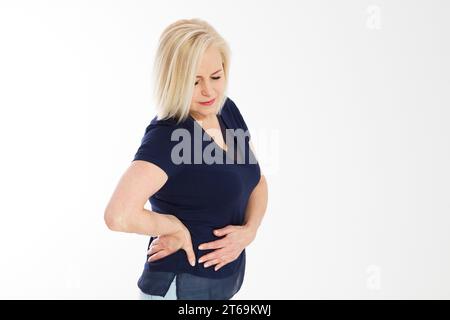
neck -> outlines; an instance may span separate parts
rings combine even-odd
[[[207,115],[206,116],[199,114],[194,113],[190,113],[191,117],[195,120],[197,121],[208,122],[215,118],[216,117],[216,113]]]

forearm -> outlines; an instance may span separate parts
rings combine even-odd
[[[110,229],[114,231],[154,236],[155,237],[161,235],[173,233],[179,231],[182,226],[181,222],[173,215],[158,213],[143,208],[142,210],[132,213],[124,214],[115,219],[114,223],[109,224]]]
[[[259,182],[252,192],[249,198],[246,210],[244,224],[250,230],[256,234],[256,232],[260,225],[265,214],[267,206],[268,198],[268,188],[266,180],[263,174]]]

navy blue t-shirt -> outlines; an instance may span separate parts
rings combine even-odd
[[[145,293],[164,296],[168,289],[173,278],[177,275],[177,289],[178,299],[189,295],[189,289],[193,283],[204,283],[205,290],[214,290],[213,287],[222,289],[220,293],[209,292],[209,297],[222,296],[229,298],[239,290],[243,280],[245,268],[245,249],[236,260],[227,264],[215,272],[214,265],[206,268],[197,260],[202,256],[215,250],[199,250],[198,246],[202,243],[210,242],[221,238],[214,235],[213,231],[229,225],[243,225],[248,200],[251,193],[260,180],[260,167],[249,146],[250,134],[247,126],[236,104],[228,97],[217,115],[221,129],[224,142],[228,147],[227,151],[220,148],[214,141],[191,116],[179,124],[173,119],[159,120],[155,117],[147,127],[143,138],[133,160],[149,161],[164,170],[168,176],[168,180],[149,200],[154,212],[175,215],[190,231],[193,247],[197,262],[193,268],[189,263],[185,251],[180,250],[160,260],[149,262],[147,256],[143,271],[138,283],[139,288]],[[234,129],[236,133],[246,133],[243,140],[232,134]],[[188,148],[181,149],[181,140]],[[148,248],[154,238],[150,237]]]

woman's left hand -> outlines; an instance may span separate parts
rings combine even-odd
[[[197,261],[200,263],[205,263],[204,268],[215,265],[215,272],[227,264],[237,259],[241,253],[256,237],[256,232],[255,230],[244,225],[243,226],[237,225],[229,225],[221,229],[214,230],[214,235],[219,236],[225,236],[218,240],[206,243],[200,244],[198,249],[203,250],[217,249],[214,251],[204,255]]]

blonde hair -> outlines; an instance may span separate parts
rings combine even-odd
[[[153,97],[155,101],[158,119],[174,118],[179,123],[187,119],[189,115],[189,111],[194,91],[194,84],[196,80],[196,73],[203,53],[211,46],[215,46],[219,51],[221,55],[225,81],[224,94],[219,100],[217,113],[221,110],[227,98],[227,92],[229,73],[229,65],[231,52],[227,43],[218,33],[214,28],[205,21],[197,18],[192,19],[181,19],[171,24],[164,30],[159,39],[159,46],[155,58],[153,69],[153,87],[154,85]]]

